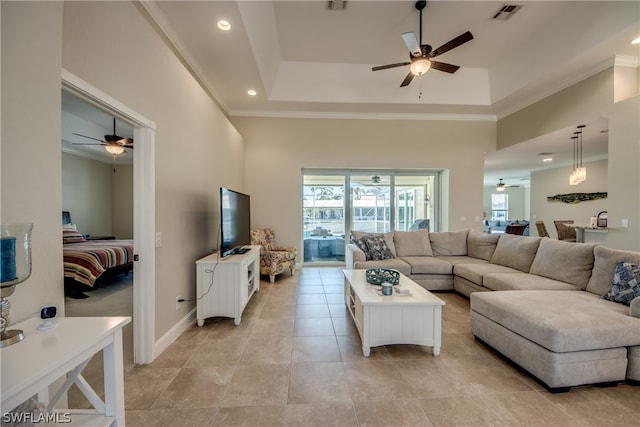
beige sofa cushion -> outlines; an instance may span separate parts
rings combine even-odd
[[[440,256],[436,258],[452,264],[452,265],[463,264],[486,264],[489,262],[486,260],[480,259],[467,256],[450,256],[446,255],[444,256]]]
[[[544,237],[541,241],[533,262],[529,271],[530,273],[568,283],[579,287],[584,290],[591,276],[594,260],[593,252],[596,245],[591,243],[574,243],[561,241]]]
[[[407,276],[411,274],[411,266],[399,258],[394,258],[390,259],[371,261],[354,261],[353,269],[385,268],[390,269],[395,269]]]
[[[518,272],[516,273],[492,273],[486,274],[483,278],[483,286],[494,291],[511,290],[573,290],[578,291],[582,288],[564,282],[532,274],[528,273]]]
[[[394,231],[383,233],[372,233],[357,231],[351,231],[352,239],[354,241],[362,238],[369,235],[378,235],[382,234],[387,245],[391,251],[394,256],[397,256],[395,248],[394,239]]]
[[[519,290],[517,291],[485,292],[472,293],[470,299],[472,310],[553,352],[558,353],[635,346],[640,344],[640,319],[628,315],[628,307],[622,304],[608,301],[588,292],[578,291],[537,291]]]
[[[434,256],[445,255],[457,255],[462,256],[467,255],[467,237],[470,230],[466,229],[464,230],[445,232],[435,232],[429,233],[429,239]]]
[[[489,234],[470,229],[467,239],[467,250],[470,257],[481,259],[488,261],[490,260],[496,248],[500,235],[501,234]]]
[[[433,252],[430,243],[428,230],[424,229],[406,232],[396,231],[394,234],[394,241],[396,253],[396,256],[400,257],[411,256],[433,256]]]
[[[629,308],[629,315],[635,317],[640,318],[640,297],[637,297],[632,300],[630,305]]]
[[[470,263],[466,264],[456,264],[453,269],[454,275],[461,277],[471,282],[481,286],[483,285],[483,276],[489,273],[518,273],[519,271],[509,267],[488,263]]]
[[[594,250],[594,265],[591,277],[587,285],[586,290],[597,295],[601,296],[607,293],[611,286],[616,266],[619,261],[623,261],[640,264],[640,253],[614,249],[602,246],[596,246]]]
[[[498,241],[496,248],[490,260],[491,263],[513,268],[524,272],[528,272],[535,257],[541,238],[539,237],[531,237],[506,234],[502,234]]]
[[[452,264],[434,257],[429,257],[424,256],[420,257],[404,257],[401,259],[411,266],[411,274],[452,274],[453,268]]]

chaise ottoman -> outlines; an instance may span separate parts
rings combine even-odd
[[[628,348],[640,345],[640,319],[629,315],[629,307],[603,299],[599,296],[586,291],[540,290],[518,290],[516,291],[477,292],[470,295],[471,314],[470,323],[473,335],[497,350],[535,376],[552,391],[567,391],[571,386],[624,381],[627,374],[628,358]]]

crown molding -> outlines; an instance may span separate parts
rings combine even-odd
[[[496,115],[486,114],[429,114],[407,113],[376,113],[354,112],[311,112],[289,111],[273,111],[251,110],[232,110],[229,114],[230,116],[241,117],[283,118],[318,119],[351,119],[374,120],[403,120],[426,121],[486,121],[493,122],[497,121]]]

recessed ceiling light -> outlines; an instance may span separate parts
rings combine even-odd
[[[251,96],[254,96],[258,93],[255,90],[251,89],[250,88],[247,92],[247,94]]]
[[[631,44],[634,45],[640,44],[640,37],[638,37],[632,41]]]
[[[225,31],[229,31],[231,27],[230,23],[228,21],[224,20],[219,20],[217,23],[217,27],[221,30]]]

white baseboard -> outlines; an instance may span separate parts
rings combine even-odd
[[[165,350],[185,331],[196,321],[196,309],[195,307],[158,340],[154,343],[153,356],[154,360]]]

